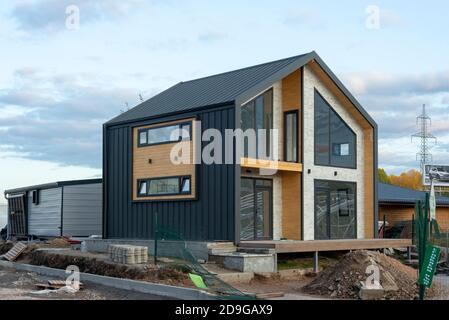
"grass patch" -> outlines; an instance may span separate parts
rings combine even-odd
[[[278,260],[278,270],[301,269],[306,269],[313,268],[313,258],[309,257],[303,257],[299,258]],[[319,257],[319,266],[322,268],[326,268],[335,263],[336,259],[331,258],[327,257]]]

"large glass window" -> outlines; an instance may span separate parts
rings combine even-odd
[[[186,176],[184,177],[175,177],[159,178],[155,178],[144,180],[140,180],[138,183],[138,197],[159,196],[166,195],[191,194],[191,176]]]
[[[241,240],[249,240],[272,239],[272,181],[263,179],[241,178],[240,203],[240,236]]]
[[[351,129],[330,106],[317,90],[315,90],[315,165],[332,166],[350,168],[356,168],[356,135]]]
[[[139,129],[139,146],[147,146],[165,143],[177,142],[182,140],[186,141],[190,140],[191,132],[191,122],[185,123],[165,126],[161,126],[147,129]]]
[[[241,127],[243,131],[250,129],[255,130],[256,144],[255,148],[250,148],[256,152],[256,154],[250,154],[249,141],[245,138],[244,145],[244,157],[257,158],[258,156],[259,150],[265,150],[263,157],[266,158],[270,156],[270,148],[271,130],[273,126],[273,91],[270,89],[241,107]],[[266,137],[265,141],[259,141],[258,132],[259,129],[266,129]]]
[[[298,111],[294,111],[285,113],[284,120],[284,127],[285,133],[284,131],[285,145],[285,161],[292,162],[298,162]]]
[[[356,237],[356,184],[347,182],[315,180],[315,239],[351,239]]]

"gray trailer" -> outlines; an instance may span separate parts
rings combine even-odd
[[[5,191],[5,197],[8,202],[8,238],[26,238],[34,236],[40,238],[46,238],[62,236],[79,237],[86,237],[94,235],[102,235],[102,179],[91,179],[89,180],[65,181],[8,190]]]

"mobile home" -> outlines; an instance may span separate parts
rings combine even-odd
[[[87,180],[65,181],[13,189],[4,191],[8,204],[8,238],[23,238],[32,236],[39,237],[52,237],[63,236],[84,237],[102,234],[102,179],[91,179]]]

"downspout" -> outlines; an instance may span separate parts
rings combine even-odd
[[[237,147],[235,143],[233,143],[234,161],[234,167],[235,185],[234,198],[235,196],[234,202],[235,204],[234,211],[234,244],[237,245],[240,243],[240,234],[241,230],[240,217],[240,203],[241,181],[241,172],[240,159],[237,158],[237,151],[238,153]],[[241,102],[237,99],[235,102],[235,108],[234,106],[235,114],[235,122],[234,129],[241,129]]]

